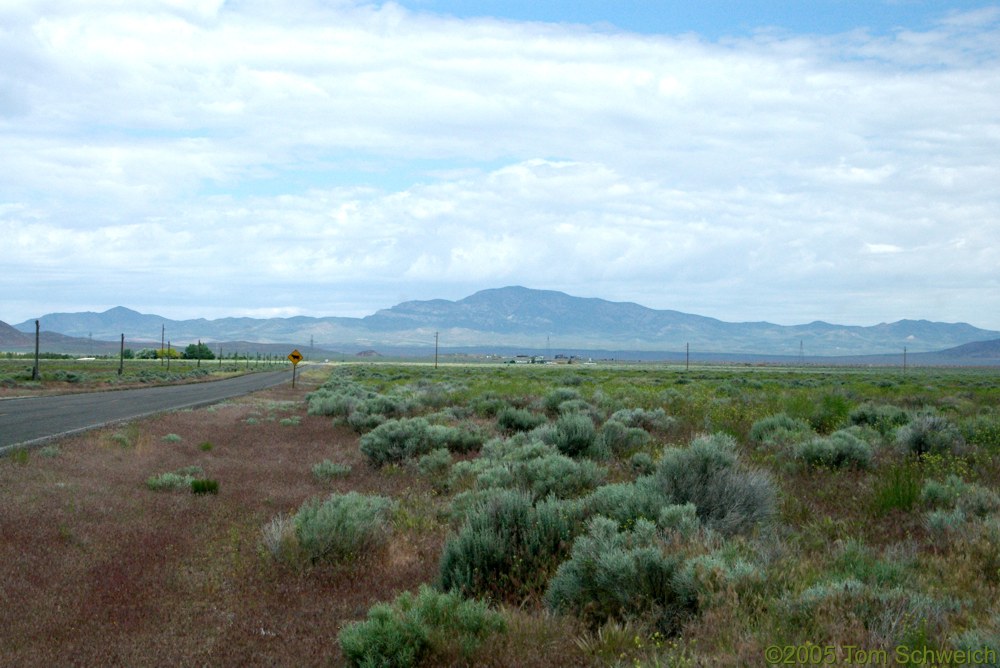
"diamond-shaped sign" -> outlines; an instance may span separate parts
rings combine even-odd
[[[287,357],[293,364],[293,365],[297,365],[303,358],[302,354],[296,349],[291,352]]]

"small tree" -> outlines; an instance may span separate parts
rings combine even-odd
[[[200,343],[188,345],[184,351],[183,356],[184,359],[193,359],[210,360],[215,359],[215,356],[207,344],[199,342]]]

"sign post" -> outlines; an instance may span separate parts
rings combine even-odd
[[[293,364],[293,369],[292,388],[295,388],[296,373],[297,365],[303,358],[300,352],[296,349],[290,353],[287,357]]]

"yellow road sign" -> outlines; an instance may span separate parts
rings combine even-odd
[[[303,358],[302,354],[296,349],[291,352],[287,357],[293,364],[293,365],[297,365]]]

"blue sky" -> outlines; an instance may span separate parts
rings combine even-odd
[[[783,1],[707,0],[703,2],[681,1],[619,0],[612,2],[597,0],[549,0],[544,2],[493,0],[406,0],[400,4],[416,11],[425,11],[464,18],[497,17],[519,21],[561,22],[600,26],[606,24],[621,30],[643,34],[661,34],[674,35],[692,33],[710,39],[749,35],[761,30],[775,29],[791,33],[828,35],[862,29],[877,34],[889,33],[898,29],[920,30],[928,28],[950,13],[980,9],[990,3],[973,1],[953,2],[930,2],[918,0],[787,0]]]
[[[739,321],[873,323],[907,318],[959,322],[1000,331],[1000,3],[970,2],[514,2],[298,0],[146,0],[69,3],[18,0],[0,5],[0,288],[0,320],[15,323],[53,311],[103,310],[117,305],[176,318],[289,315],[363,316],[407,299],[460,299],[482,288],[522,285]]]

